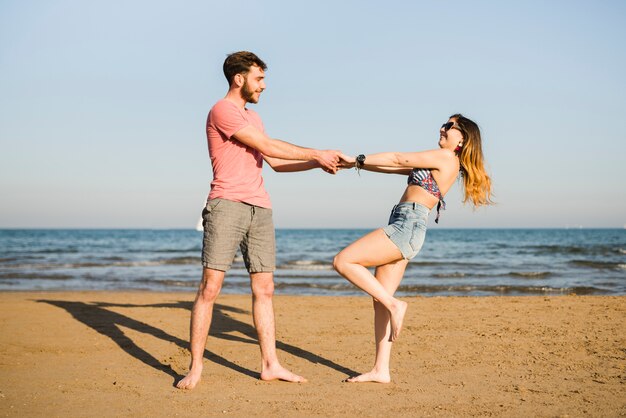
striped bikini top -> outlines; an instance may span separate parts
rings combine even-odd
[[[436,181],[432,175],[431,170],[422,168],[414,168],[409,175],[407,182],[410,185],[415,185],[419,186],[440,200],[437,205],[437,214],[435,222],[438,223],[440,215],[440,209],[445,210],[445,201]]]

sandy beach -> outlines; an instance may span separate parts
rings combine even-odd
[[[284,365],[309,379],[307,384],[259,381],[259,351],[251,319],[249,295],[224,295],[219,298],[205,356],[204,379],[194,391],[179,391],[173,385],[188,370],[188,324],[193,293],[120,292],[0,292],[0,416],[21,417],[54,416],[352,416],[587,416],[607,417],[626,416],[626,298],[593,296],[533,297],[410,297],[405,327],[392,357],[392,384],[348,384],[341,381],[351,374],[368,371],[373,361],[372,311],[367,297],[311,297],[275,296],[279,357]]]

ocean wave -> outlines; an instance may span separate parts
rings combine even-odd
[[[587,248],[578,246],[572,246],[550,245],[532,245],[525,248],[533,250],[540,252],[550,253],[569,254],[583,254],[588,252],[591,248]]]
[[[176,257],[178,258],[173,258],[160,260],[163,264],[168,265],[172,265],[193,264],[200,264],[201,262],[201,257]]]
[[[567,295],[572,294],[583,295],[611,293],[606,290],[592,286],[564,287],[535,286],[495,285],[451,285],[401,284],[397,290],[397,294],[406,296],[428,294],[445,294],[468,295],[484,294],[501,295]],[[325,283],[323,282],[297,282],[293,283],[281,282],[277,282],[275,288],[281,290],[286,290],[293,288],[302,289],[306,294],[306,289],[317,290],[325,290],[332,294],[359,291],[354,285],[346,282]]]
[[[26,273],[14,272],[12,273],[8,272],[0,273],[0,281],[11,280],[67,280],[75,278],[74,276],[61,274],[44,274]]]
[[[533,279],[538,278],[544,278],[553,275],[553,273],[548,271],[540,271],[538,272],[509,272],[509,275],[514,277],[531,278]]]
[[[112,267],[139,267],[156,266],[165,264],[159,261],[130,261],[126,262],[94,262],[72,263],[58,265],[58,267],[65,268],[89,268]]]
[[[174,248],[170,249],[166,249],[154,250],[150,252],[159,253],[201,253],[202,249],[201,247],[191,247],[193,248],[180,249],[176,249]]]
[[[156,254],[163,253],[201,253],[202,249],[201,247],[190,247],[186,248],[176,248],[154,249],[132,249],[123,252],[132,253],[158,253]]]
[[[152,285],[162,285],[160,286],[179,288],[184,287],[186,288],[191,287],[196,288],[198,284],[197,280],[192,281],[180,280],[168,279],[164,280],[144,279],[133,280],[133,283],[140,283]]]
[[[346,282],[332,283],[310,282],[281,282],[279,281],[275,283],[275,289],[298,288],[322,289],[331,291],[354,290],[356,289],[354,285]]]
[[[577,266],[590,268],[607,270],[614,269],[620,269],[621,263],[611,262],[600,261],[586,260],[571,260],[570,263]]]
[[[594,287],[566,287],[530,286],[492,285],[494,286],[482,285],[459,285],[445,286],[423,285],[402,285],[398,288],[398,292],[413,294],[435,294],[439,293],[456,294],[482,294],[505,295],[565,295],[569,294],[584,295],[609,293],[606,290]]]
[[[277,266],[277,269],[288,270],[332,270],[332,263],[327,261],[315,260],[295,260],[286,262]]]
[[[457,261],[412,261],[407,264],[407,269],[415,268],[428,267],[435,267],[439,266],[463,268],[473,268],[490,267],[492,264],[484,263],[461,262]]]
[[[75,248],[68,248],[64,249],[47,249],[33,250],[19,251],[20,254],[73,254],[78,253],[81,251],[79,249]]]
[[[109,262],[115,262],[126,261],[127,259],[123,257],[117,256],[108,256],[110,257],[105,257],[101,259],[101,260]]]
[[[438,278],[455,278],[466,277],[466,273],[458,272],[454,272],[452,273],[437,273],[432,275],[433,277]]]
[[[72,263],[39,263],[17,264],[6,266],[4,268],[21,269],[38,269],[36,270],[58,268],[69,269],[92,268],[119,267],[146,267],[168,265],[189,265],[201,263],[201,257],[179,257],[154,260],[124,261],[124,258],[114,257],[109,257],[100,260]]]
[[[532,245],[534,246],[523,247],[519,249],[519,253],[533,253],[535,252],[547,254],[554,254],[573,255],[580,254],[601,256],[602,255],[606,255],[625,254],[626,252],[624,249],[608,245],[591,245],[587,246],[567,245]]]
[[[498,285],[471,285],[401,284],[397,290],[396,295],[404,297],[419,296],[503,296],[545,295],[543,296],[610,294],[611,291],[593,286],[567,287],[532,286]],[[305,281],[289,282],[277,280],[275,284],[276,290],[280,293],[287,294],[340,296],[341,295],[367,295],[355,286],[345,281]],[[106,283],[101,280],[96,280],[96,288],[103,286],[108,289],[127,290],[148,290],[193,291],[197,286],[197,280],[139,278],[127,280],[107,278]],[[51,285],[43,285],[48,289],[55,289],[62,285],[53,285],[54,281],[61,281],[76,278],[71,276],[61,275],[47,275],[23,274],[15,275],[1,274],[0,283],[6,289],[22,286],[29,280],[50,280]],[[227,292],[241,294],[250,292],[248,280],[231,280],[225,280],[223,288]]]
[[[312,279],[319,280],[333,280],[342,279],[339,275],[333,272],[326,273],[322,270],[313,271],[302,274],[294,274],[290,272],[286,271],[283,272],[279,271],[274,272],[274,276],[276,279],[287,280],[308,280]]]
[[[486,273],[464,272],[455,271],[455,272],[434,273],[429,276],[439,279],[454,278],[466,278],[469,280],[476,278],[482,279],[489,278],[508,278],[512,277],[516,278],[535,279],[548,277],[556,275],[556,272],[546,271],[532,271],[528,272],[518,271],[512,271],[505,273],[494,274],[492,273]]]

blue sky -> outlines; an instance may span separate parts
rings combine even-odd
[[[461,112],[481,125],[488,168],[493,178],[496,206],[476,210],[461,204],[459,185],[445,197],[448,203],[439,227],[623,227],[626,223],[626,131],[622,117],[626,106],[626,2],[617,1],[496,2],[492,1],[320,1],[316,2],[110,1],[0,1],[0,227],[95,227],[194,228],[212,177],[204,130],[207,111],[228,89],[220,67],[227,54],[238,50],[253,50],[268,64],[267,89],[254,109],[262,116],[268,135],[308,147],[340,149],[349,154],[422,150],[437,147],[438,127],[452,113]],[[344,171],[333,177],[319,170],[293,174],[274,173],[266,166],[263,176],[273,201],[276,227],[377,227],[385,224],[390,208],[401,196],[406,180],[402,176]]]

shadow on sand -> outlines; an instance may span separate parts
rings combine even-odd
[[[112,307],[127,308],[167,308],[192,310],[192,302],[182,301],[167,303],[140,305],[136,304],[120,304],[101,302],[88,303],[72,301],[48,300],[37,300],[37,302],[49,304],[64,309],[76,319],[103,335],[109,337],[123,350],[143,363],[167,374],[174,378],[174,384],[184,377],[173,370],[170,365],[163,364],[151,354],[140,347],[127,336],[120,327],[124,327],[159,338],[165,341],[173,343],[184,349],[188,349],[188,342],[170,334],[161,329],[108,309]],[[229,312],[249,314],[246,310],[215,303],[211,328],[209,333],[212,337],[252,344],[258,344],[256,331],[253,326],[230,317]],[[352,370],[311,352],[276,340],[276,348],[316,364],[320,364],[351,376],[357,373]],[[203,357],[215,363],[256,379],[261,378],[259,373],[238,365],[206,349]],[[249,338],[232,335],[233,331],[244,335]]]

